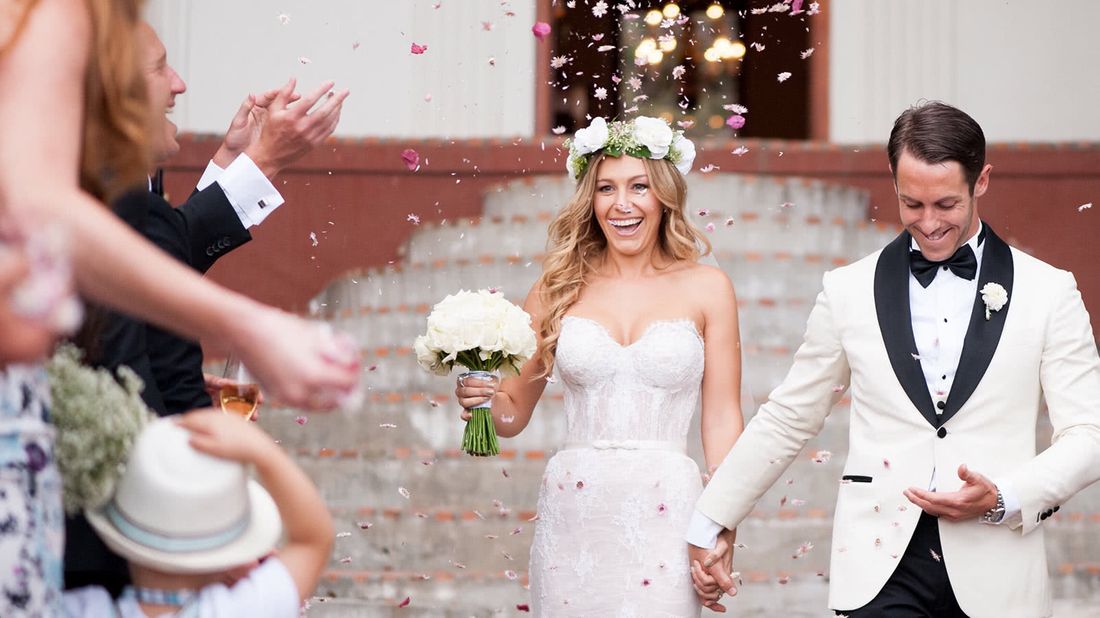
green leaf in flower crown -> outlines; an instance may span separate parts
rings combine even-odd
[[[632,148],[627,151],[627,155],[637,158],[653,158],[651,152],[648,147],[639,145]]]
[[[605,154],[612,157],[620,157],[622,154],[622,148],[617,145],[613,145],[609,144],[604,150]]]

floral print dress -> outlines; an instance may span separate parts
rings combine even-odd
[[[60,596],[63,574],[62,565],[64,529],[60,478],[53,460],[53,429],[48,425],[49,393],[46,371],[40,366],[11,365],[0,371],[0,616],[61,616]]]

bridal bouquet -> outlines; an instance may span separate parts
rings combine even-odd
[[[469,370],[462,378],[471,377],[493,381],[499,372],[517,376],[523,364],[535,354],[536,340],[529,315],[503,297],[499,292],[484,290],[473,292],[463,290],[445,298],[434,307],[427,319],[427,333],[416,338],[414,348],[420,366],[436,375],[445,376],[458,364]],[[470,411],[472,416],[465,429],[462,446],[466,453],[478,456],[492,456],[500,453],[490,408],[491,401]]]

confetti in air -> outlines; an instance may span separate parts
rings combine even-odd
[[[1084,211],[1092,208],[1092,203],[1087,203],[1078,207],[1077,210],[1079,212],[1084,212]]]
[[[405,149],[401,154],[401,159],[405,164],[409,171],[416,171],[419,166],[419,155],[417,151],[413,149]]]
[[[603,17],[607,13],[608,5],[604,0],[598,0],[592,8],[592,14],[596,17]]]
[[[410,47],[410,53],[416,55],[422,55],[427,51],[428,47],[427,45],[420,45],[416,43],[412,43]]]
[[[782,72],[777,75],[777,81],[781,83],[786,81],[793,75],[789,72]]]
[[[536,22],[531,29],[534,36],[540,41],[544,41],[551,31],[551,26],[545,22]]]
[[[308,418],[304,416],[297,416],[294,420],[294,422],[300,426],[303,426],[307,424],[308,420]]]
[[[282,25],[287,25],[290,23],[291,19],[289,15],[285,14],[280,14],[279,16],[278,14],[278,19]]]
[[[732,115],[727,119],[725,124],[735,130],[738,130],[744,127],[746,121],[745,117],[739,114],[734,114],[736,115]]]
[[[306,65],[310,64],[313,61],[307,57],[302,56],[298,58],[299,63]]]

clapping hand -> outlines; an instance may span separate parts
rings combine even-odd
[[[296,80],[292,79],[282,88],[268,91],[258,96],[250,95],[242,104],[231,123],[222,146],[213,161],[224,168],[243,151],[269,179],[302,157],[333,133],[339,121],[343,103],[350,91],[331,92],[334,82],[327,82],[305,97],[295,91]],[[324,103],[316,105],[324,97]]]
[[[733,545],[736,537],[736,531],[723,530],[719,535],[714,549],[708,550],[689,544],[689,556],[693,583],[698,599],[703,606],[715,612],[724,613],[727,608],[719,602],[725,592],[735,596],[737,592],[732,576]]]

